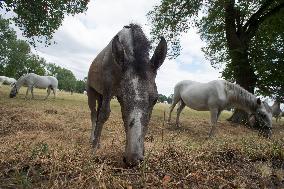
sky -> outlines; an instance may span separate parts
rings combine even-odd
[[[146,16],[147,12],[153,9],[153,6],[159,4],[159,0],[109,0],[91,0],[88,6],[87,12],[73,16],[65,17],[62,26],[55,32],[53,40],[57,43],[47,47],[39,46],[32,51],[48,61],[56,64],[71,70],[78,79],[82,79],[87,75],[89,67],[92,61],[96,56],[109,42],[117,32],[130,23],[137,23],[141,25],[147,37],[150,38],[150,27]],[[173,60],[166,59],[164,63],[158,71],[156,82],[159,93],[168,96],[173,93],[174,85],[179,81],[187,79],[202,82],[206,82],[220,78],[220,71],[211,67],[210,62],[206,60],[201,49],[205,44],[200,38],[196,31],[193,27],[190,31],[182,35],[181,40],[182,51],[180,55],[177,59]],[[20,32],[17,32],[20,38]]]

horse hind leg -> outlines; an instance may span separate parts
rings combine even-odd
[[[177,109],[176,125],[178,128],[179,126],[179,120],[180,114],[185,107],[185,102],[184,104],[183,100],[180,100],[180,103],[178,108]]]
[[[27,89],[25,97],[25,100],[27,100],[28,94],[30,89],[32,92],[32,87],[28,86]]]
[[[175,94],[174,95],[173,100],[171,105],[170,108],[168,120],[168,123],[170,123],[171,119],[171,115],[173,110],[177,103],[181,100],[179,95]]]
[[[34,99],[34,95],[33,91],[34,87],[32,87],[31,90],[32,99]]]
[[[53,90],[54,98],[55,100],[56,96],[56,91],[57,89],[53,87],[52,90]]]
[[[51,92],[51,88],[49,86],[47,90],[47,95],[44,100],[46,100],[50,94]]]

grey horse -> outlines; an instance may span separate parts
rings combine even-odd
[[[250,115],[249,120],[252,125],[256,120],[262,127],[262,131],[265,131],[264,136],[271,136],[272,122],[272,115],[271,110],[268,104],[255,97],[255,96],[236,84],[234,84],[224,80],[216,80],[206,83],[200,83],[195,81],[185,80],[176,84],[174,90],[174,94],[173,101],[171,106],[168,121],[169,123],[171,119],[171,114],[176,104],[180,101],[180,104],[177,110],[176,125],[179,126],[179,120],[180,114],[184,107],[187,106],[195,110],[200,111],[210,111],[211,117],[211,129],[208,136],[212,136],[214,133],[215,127],[221,111],[228,107],[232,106],[236,107],[245,111]]]
[[[163,63],[165,59],[167,51],[167,45],[165,39],[162,37],[151,59],[149,57],[150,43],[144,34],[140,26],[135,24],[131,24],[124,27],[97,56],[91,64],[88,75],[87,86],[88,103],[91,111],[91,118],[92,124],[91,139],[94,149],[99,148],[100,138],[103,125],[108,118],[110,113],[110,101],[114,95],[116,96],[121,106],[122,117],[124,124],[126,135],[126,141],[125,154],[123,159],[126,164],[130,166],[136,166],[144,157],[144,138],[146,134],[153,107],[157,101],[158,95],[155,80],[157,74],[157,70]]]

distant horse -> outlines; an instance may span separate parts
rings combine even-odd
[[[216,80],[206,83],[201,83],[193,81],[188,80],[184,80],[176,84],[174,90],[174,94],[173,101],[171,106],[168,121],[169,123],[171,119],[171,114],[176,104],[180,101],[180,104],[177,110],[176,125],[179,126],[179,117],[182,110],[186,106],[198,111],[210,111],[211,117],[211,129],[209,133],[209,137],[213,135],[217,121],[222,110],[223,110],[227,107],[232,106],[241,109],[245,111],[249,114],[249,119],[250,123],[257,121],[262,128],[265,133],[267,137],[271,135],[272,123],[272,115],[271,110],[268,104],[264,102],[261,102],[261,100],[238,85],[229,82],[224,80]]]
[[[16,79],[7,77],[5,76],[0,76],[0,88],[2,84],[6,84],[12,86],[14,86],[12,85],[16,83]]]
[[[34,86],[35,88],[46,89],[47,87],[47,96],[44,98],[47,99],[50,94],[51,90],[53,90],[54,98],[55,98],[58,85],[58,81],[55,77],[51,76],[40,76],[36,74],[32,73],[31,73],[21,76],[15,84],[10,93],[10,98],[11,98],[15,97],[19,90],[22,86],[26,86],[28,87],[26,93],[25,99],[27,99],[28,93],[30,90],[33,98],[34,98],[33,90]]]
[[[280,118],[281,120],[281,116],[280,113],[281,115],[280,102],[276,101],[275,101],[273,105],[271,106],[272,112],[272,116],[276,118],[276,123],[278,121],[279,117],[280,114]]]
[[[136,166],[144,157],[144,140],[147,130],[153,107],[157,101],[158,95],[155,81],[157,70],[165,60],[167,49],[166,40],[162,37],[151,59],[149,57],[150,43],[143,32],[140,26],[135,24],[131,24],[124,27],[97,56],[92,63],[89,70],[87,84],[87,88],[88,102],[91,113],[92,126],[91,139],[94,149],[99,148],[100,137],[103,125],[108,118],[110,113],[110,101],[113,96],[116,96],[121,106],[122,117],[124,124],[126,135],[126,140],[125,155],[123,159],[126,164],[130,166]]]

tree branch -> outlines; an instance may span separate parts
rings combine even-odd
[[[224,7],[225,9],[225,27],[227,43],[230,50],[233,47],[239,46],[239,40],[237,37],[236,25],[235,18],[235,7],[234,9],[235,1],[233,0],[227,0]]]
[[[245,32],[251,23],[256,21],[263,13],[273,2],[272,0],[267,0],[260,8],[258,11],[253,14],[244,26],[244,30]]]
[[[250,39],[254,36],[258,29],[261,24],[262,23],[267,19],[272,16],[278,12],[283,8],[284,8],[284,3],[281,3],[281,4],[275,7],[262,16],[259,15],[259,17],[252,20],[250,20],[245,24],[247,25],[248,23],[248,27],[246,31],[246,32],[248,39]]]

